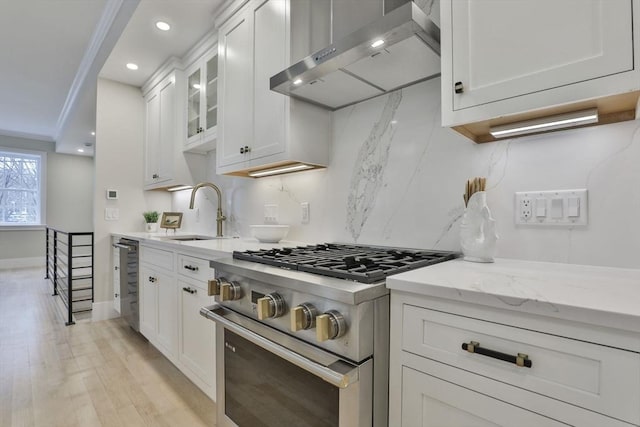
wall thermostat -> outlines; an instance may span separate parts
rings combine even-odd
[[[111,200],[117,200],[118,198],[118,191],[113,189],[110,189],[106,190],[106,199]]]

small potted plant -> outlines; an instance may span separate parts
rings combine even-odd
[[[148,211],[143,213],[146,225],[146,231],[151,233],[152,232],[157,232],[157,222],[159,217],[159,213],[156,211]]]

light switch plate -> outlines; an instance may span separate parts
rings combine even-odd
[[[569,227],[580,226],[586,226],[588,223],[588,216],[587,189],[574,189],[572,190],[531,191],[515,193],[514,220],[516,225],[553,226]]]

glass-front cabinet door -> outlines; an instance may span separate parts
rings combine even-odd
[[[217,99],[218,67],[218,56],[216,54],[206,62],[207,83],[206,86],[206,129],[208,130],[217,126]]]
[[[205,152],[215,148],[215,143],[217,135],[217,127],[218,111],[217,104],[218,64],[217,45],[205,53],[199,60],[195,61],[191,69],[187,70],[187,120],[185,144],[185,151]]]
[[[188,92],[187,120],[188,118],[187,127],[187,138],[191,139],[194,135],[198,134],[202,131],[201,120],[201,113],[200,109],[201,103],[201,71],[199,67],[198,69],[188,76],[188,87],[187,94]]]

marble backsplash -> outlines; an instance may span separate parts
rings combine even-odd
[[[464,207],[462,196],[466,179],[478,176],[487,176],[487,200],[497,224],[498,235],[497,256],[532,260],[640,268],[640,228],[637,221],[640,211],[640,121],[566,131],[477,145],[451,130],[440,126],[440,79],[435,79],[337,111],[333,115],[333,137],[330,168],[256,180],[215,175],[215,151],[209,155],[209,179],[222,188],[226,216],[225,235],[249,236],[249,224],[263,224],[264,204],[277,204],[279,223],[292,225],[288,239],[312,242],[332,241],[407,247],[459,250],[459,226]],[[542,228],[514,225],[514,191],[587,188],[589,192],[589,226],[580,228]],[[215,194],[204,188],[199,192],[195,211],[187,210],[190,191],[174,192],[173,209],[185,212],[182,230],[215,234]],[[301,224],[301,202],[310,202],[310,223]]]

